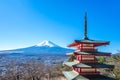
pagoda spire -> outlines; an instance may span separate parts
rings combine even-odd
[[[85,11],[84,23],[84,38],[82,39],[87,40],[88,40],[87,33],[87,13]]]

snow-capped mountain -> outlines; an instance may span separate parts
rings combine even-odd
[[[36,45],[36,46],[40,47],[44,46],[51,47],[59,47],[59,46],[50,41],[44,40],[44,41]]]
[[[64,54],[68,52],[72,52],[74,50],[66,48],[62,47],[61,47],[50,41],[45,40],[45,41],[42,42],[36,45],[24,48],[16,49],[12,50],[8,50],[0,51],[0,53],[1,53],[5,54],[3,53],[10,54],[15,54],[18,53],[16,54],[29,55],[33,55],[46,54]]]

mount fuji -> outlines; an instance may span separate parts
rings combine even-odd
[[[8,54],[17,55],[15,54],[20,55],[42,55],[40,54],[44,55],[48,55],[47,54],[51,55],[52,54],[64,54],[70,52],[72,52],[74,50],[72,49],[65,48],[55,44],[56,43],[54,43],[50,41],[46,40],[36,45],[24,48],[21,48],[12,50],[8,50],[0,51],[0,54]]]
[[[44,40],[44,41],[36,45],[36,46],[41,47],[59,47],[59,46],[50,41]]]

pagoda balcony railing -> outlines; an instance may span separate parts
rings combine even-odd
[[[97,52],[99,50],[97,49],[90,49],[84,48],[86,49],[78,49],[75,51],[81,51],[85,52],[88,51],[93,52]]]
[[[88,55],[84,54],[86,55],[76,55],[76,59],[74,59],[80,62],[97,62],[97,60],[95,56],[96,55],[90,55],[86,54]]]
[[[98,72],[96,68],[80,68],[74,67],[74,69],[73,67],[74,71],[78,72],[80,74],[99,74],[100,73],[99,70]]]
[[[96,71],[98,72],[83,72],[78,74],[84,74],[91,75],[96,74],[100,74],[100,72]]]
[[[79,60],[74,60],[74,62],[89,62],[94,63],[99,61],[96,60],[81,60],[83,61]]]

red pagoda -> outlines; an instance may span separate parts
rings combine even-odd
[[[69,53],[65,54],[69,56],[73,56],[76,58],[71,62],[64,62],[63,64],[72,68],[74,70],[70,71],[63,71],[63,73],[67,79],[68,80],[117,80],[109,77],[107,77],[103,75],[102,76],[99,70],[102,68],[112,68],[110,69],[114,68],[114,65],[105,64],[101,63],[99,63],[96,57],[101,56],[111,56],[111,53],[99,52],[95,47],[107,45],[109,45],[109,41],[104,41],[92,40],[87,37],[87,14],[85,14],[84,23],[84,38],[81,40],[76,40],[71,44],[67,46],[70,47],[75,47],[78,49],[76,50],[75,51],[71,53]]]

